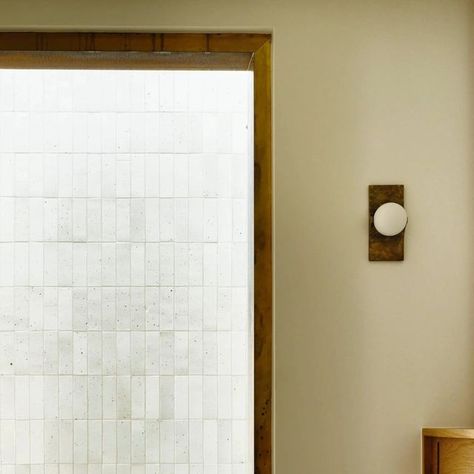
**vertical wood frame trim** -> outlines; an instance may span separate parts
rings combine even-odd
[[[272,188],[273,184],[272,167],[272,109],[271,34],[199,33],[137,33],[65,32],[53,33],[31,32],[0,32],[0,67],[37,68],[59,67],[66,68],[166,69],[179,68],[185,63],[187,69],[240,70],[252,69],[254,73],[254,464],[255,474],[272,474],[272,392],[273,370],[273,273]],[[155,53],[170,53],[171,59],[163,60],[163,56]],[[134,59],[129,53],[141,53],[145,55]],[[196,55],[203,54],[210,55],[205,61]],[[90,60],[89,52],[94,52],[95,63]],[[248,56],[233,55],[235,53],[248,53]],[[186,54],[191,58],[186,64]],[[150,66],[150,62],[155,62],[155,66]],[[248,58],[252,58],[251,65]]]
[[[272,470],[272,358],[273,354],[272,341],[273,288],[272,249],[272,132],[271,45],[268,41],[255,52],[254,61],[254,226],[254,275],[255,283],[254,326],[255,330],[254,339],[254,438],[255,474],[271,474]]]
[[[271,474],[272,470],[272,358],[273,354],[272,333],[273,329],[272,318],[273,311],[272,224],[272,181],[272,131],[271,46],[268,40],[264,45],[255,52],[254,63],[254,99],[255,103],[254,132],[254,207],[254,246],[255,264],[254,268],[255,288],[255,309],[254,313],[255,323],[255,353],[254,357],[255,385],[254,420],[255,445],[255,474]]]

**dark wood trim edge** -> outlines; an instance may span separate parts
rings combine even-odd
[[[254,256],[255,300],[254,307],[255,329],[254,379],[255,383],[254,392],[254,442],[255,474],[272,474],[272,425],[273,321],[273,278],[272,255],[273,251],[272,232],[272,182],[272,130],[271,43],[268,41],[254,53],[254,100],[255,104],[254,115],[254,191]]]
[[[255,52],[271,39],[271,35],[265,34],[243,33],[245,34],[225,33],[142,33],[87,32],[0,32],[0,50],[7,51],[58,51],[71,52],[75,51],[120,52]]]

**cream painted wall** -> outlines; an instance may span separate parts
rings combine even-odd
[[[473,56],[472,3],[467,0],[243,0],[133,0],[83,0],[75,2],[56,0],[0,0],[0,29],[66,29],[274,31],[275,160],[276,354],[276,473],[281,474],[418,474],[420,457],[419,434],[422,425],[468,425],[474,423],[474,257]],[[405,263],[368,263],[366,253],[367,187],[369,183],[404,183],[410,221],[406,237]]]

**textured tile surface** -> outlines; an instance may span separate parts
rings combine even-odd
[[[245,474],[251,473],[251,339],[249,281],[251,182],[250,150],[251,78],[248,73],[85,71],[1,71],[0,76],[0,419],[0,472],[14,474]]]

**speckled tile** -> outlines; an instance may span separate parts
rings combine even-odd
[[[246,73],[147,71],[43,71],[1,70],[0,87],[14,90],[0,96],[0,213],[3,219],[0,228],[0,472],[7,474],[249,474],[251,410],[249,406],[250,375],[249,256],[250,161],[248,141],[250,75]]]

